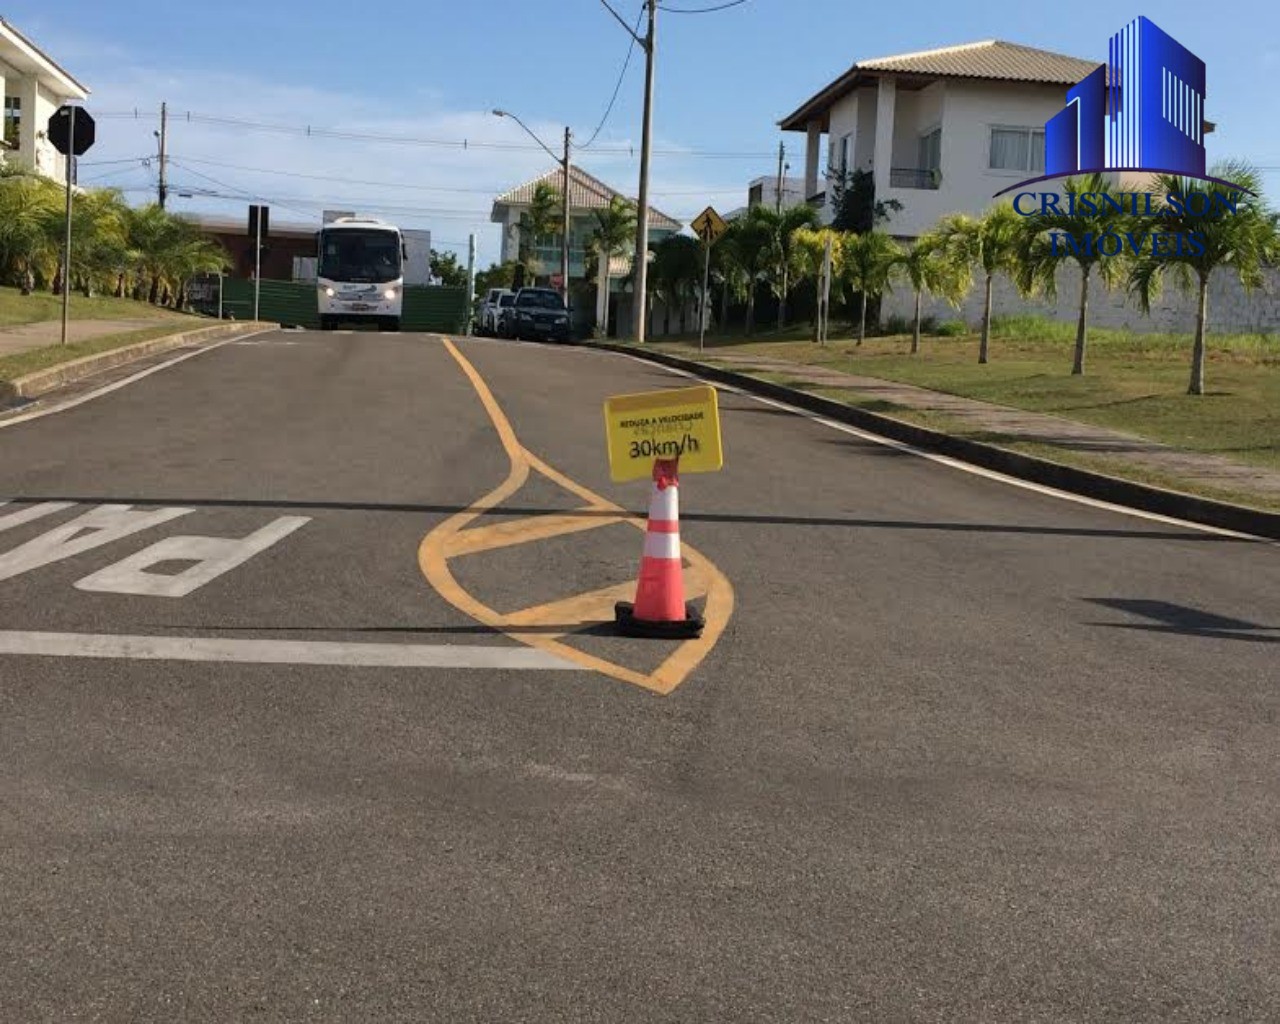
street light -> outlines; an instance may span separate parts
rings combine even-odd
[[[569,251],[570,215],[569,197],[570,177],[570,147],[571,133],[567,125],[564,131],[564,144],[563,157],[559,157],[516,115],[501,109],[495,109],[491,112],[498,117],[512,119],[545,151],[562,167],[563,174],[562,193],[562,230],[561,263],[562,291],[566,307],[569,305]]]

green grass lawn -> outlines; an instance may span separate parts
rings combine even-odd
[[[69,313],[71,319],[177,319],[185,316],[169,310],[158,308],[147,303],[101,296],[88,299],[78,294],[72,294]],[[17,288],[0,287],[0,326],[26,324],[60,319],[62,314],[62,297],[39,291],[23,297]]]
[[[184,325],[167,322],[150,328],[102,336],[82,342],[63,346],[57,344],[29,350],[9,356],[0,357],[0,382],[11,381],[28,374],[83,357],[107,351],[130,344],[165,336],[181,330]],[[192,324],[192,329],[200,325]]]
[[[949,338],[924,337],[920,355],[909,355],[910,337],[901,335],[869,339],[860,347],[843,337],[821,348],[808,340],[807,330],[754,338],[709,338],[704,358],[714,362],[718,355],[759,356],[824,366],[854,374],[902,382],[1011,407],[1043,412],[1113,428],[1183,448],[1211,453],[1252,464],[1280,468],[1280,336],[1209,336],[1205,396],[1187,396],[1191,343],[1190,336],[1133,334],[1099,329],[1091,331],[1085,377],[1070,376],[1075,327],[1026,317],[1002,321],[992,340],[989,364],[977,364],[978,338],[972,334]],[[655,347],[686,355],[697,355],[696,339],[656,343]]]

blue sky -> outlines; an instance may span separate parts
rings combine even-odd
[[[415,146],[327,139],[186,121],[186,114],[450,141],[519,146],[529,142],[516,126],[488,114],[496,106],[514,111],[555,147],[566,123],[584,143],[601,119],[621,68],[629,39],[598,0],[423,0],[363,6],[326,0],[199,5],[133,0],[125,7],[96,0],[2,0],[1,12],[94,90],[88,108],[102,113],[96,148],[83,159],[82,182],[120,185],[141,202],[156,176],[140,159],[154,152],[155,113],[162,99],[170,104],[173,185],[247,194],[272,201],[276,220],[312,223],[325,204],[382,213],[407,226],[430,228],[443,247],[462,249],[471,230],[479,234],[481,263],[497,257],[498,234],[487,218],[493,195],[550,167],[545,155],[533,150]],[[752,0],[719,13],[661,13],[655,113],[654,206],[685,220],[710,202],[725,210],[743,204],[748,180],[776,171],[777,120],[858,59],[996,37],[1102,61],[1108,36],[1137,14],[1147,14],[1206,61],[1209,75],[1207,114],[1219,127],[1209,138],[1210,159],[1239,155],[1267,168],[1271,193],[1280,192],[1280,131],[1275,114],[1275,80],[1280,74],[1280,3],[1250,0],[1223,8],[1225,26],[1207,23],[1205,4],[1168,0],[1158,9],[1088,0],[1066,5],[938,0],[865,5],[846,0]],[[636,189],[643,64],[638,47],[596,149],[575,155],[585,168],[628,194]],[[244,199],[173,198],[172,207],[242,215]],[[792,174],[802,172],[802,136],[787,135]],[[634,19],[640,0],[614,0],[614,7]],[[708,7],[714,0],[664,0],[673,7]]]

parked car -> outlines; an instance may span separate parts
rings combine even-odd
[[[498,334],[500,311],[502,307],[502,301],[505,296],[514,302],[515,292],[509,289],[501,288],[490,288],[479,308],[477,332],[482,335]]]
[[[569,341],[571,332],[569,311],[558,291],[547,288],[522,288],[516,295],[511,307],[503,310],[499,333],[508,338],[536,340],[543,339]]]

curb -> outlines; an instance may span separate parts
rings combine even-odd
[[[272,323],[249,321],[223,322],[209,327],[194,329],[143,341],[87,356],[31,373],[7,382],[0,380],[0,401],[35,398],[68,383],[74,382],[102,371],[151,355],[189,344],[212,340],[225,336],[272,328],[278,326]]]
[[[929,429],[781,385],[677,356],[630,346],[592,341],[574,341],[575,346],[632,356],[691,373],[710,381],[730,385],[756,395],[771,398],[896,441],[1028,481],[1113,504],[1222,529],[1280,541],[1280,514],[1222,502],[1130,481],[1045,460]]]

